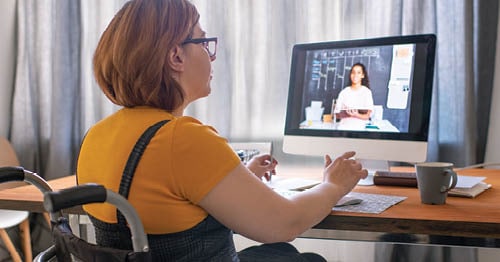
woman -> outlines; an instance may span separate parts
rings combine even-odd
[[[122,190],[122,183],[131,184],[125,190],[129,201],[137,210],[148,234],[154,261],[204,260],[223,261],[254,260],[245,252],[236,253],[232,237],[232,230],[258,242],[273,243],[292,240],[327,216],[336,202],[353,188],[360,179],[368,175],[358,162],[352,160],[353,152],[346,153],[334,161],[325,155],[324,182],[292,199],[283,198],[260,181],[261,177],[275,169],[276,161],[270,162],[270,155],[258,155],[245,166],[224,138],[220,137],[215,129],[183,114],[185,108],[192,102],[210,94],[212,73],[211,63],[216,59],[216,38],[208,38],[198,23],[199,15],[195,7],[187,0],[134,0],[126,3],[113,19],[101,37],[94,56],[94,74],[101,89],[113,103],[123,106],[121,110],[102,120],[89,130],[82,144],[77,167],[78,183],[99,183],[117,192]],[[96,227],[97,241],[101,245],[123,248],[130,248],[126,235],[115,233],[123,231],[123,227],[115,227],[118,217],[114,208],[106,205],[89,205],[84,207]],[[130,155],[140,136],[151,126],[159,128],[152,137],[135,167],[129,164]],[[122,173],[132,174],[131,183],[122,179]],[[163,120],[169,120],[162,126],[154,125]],[[264,252],[265,247],[253,251]]]
[[[350,74],[350,84],[340,92],[336,102],[335,113],[336,118],[340,120],[338,128],[340,129],[357,130],[364,129],[369,120],[374,107],[372,93],[369,87],[369,78],[365,66],[361,63],[356,63],[351,67]]]

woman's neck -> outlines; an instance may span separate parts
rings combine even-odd
[[[172,115],[176,117],[180,117],[183,116],[183,108],[179,108],[171,112]]]
[[[359,83],[353,84],[355,83],[351,84],[351,88],[353,89],[357,89],[361,87],[362,86],[361,83]]]
[[[185,114],[184,113],[185,108],[190,104],[188,102],[184,102],[183,104],[172,111],[171,112],[172,115],[176,117],[181,117]]]

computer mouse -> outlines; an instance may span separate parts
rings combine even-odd
[[[362,199],[350,196],[344,196],[343,198],[339,200],[335,206],[335,207],[339,207],[351,205],[355,205],[359,204],[363,201]]]

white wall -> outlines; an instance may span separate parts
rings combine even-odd
[[[490,163],[500,163],[500,97],[500,33],[500,26],[498,26],[497,36],[496,51],[496,56],[494,78],[494,82],[492,98],[491,104],[489,125],[488,138],[486,148],[485,158],[485,162]],[[500,165],[493,167],[500,168]]]
[[[14,80],[16,52],[16,35],[14,31],[15,27],[16,13],[16,0],[0,0],[0,34],[3,38],[0,42],[0,136],[6,136],[9,126],[11,115],[10,109],[12,90],[14,84]]]

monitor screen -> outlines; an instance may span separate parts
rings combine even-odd
[[[403,36],[328,42],[298,44],[293,47],[283,149],[287,153],[309,155],[320,155],[329,154],[334,158],[346,151],[357,151],[356,158],[408,162],[420,162],[426,160],[432,90],[436,39],[435,35],[412,35]]]

